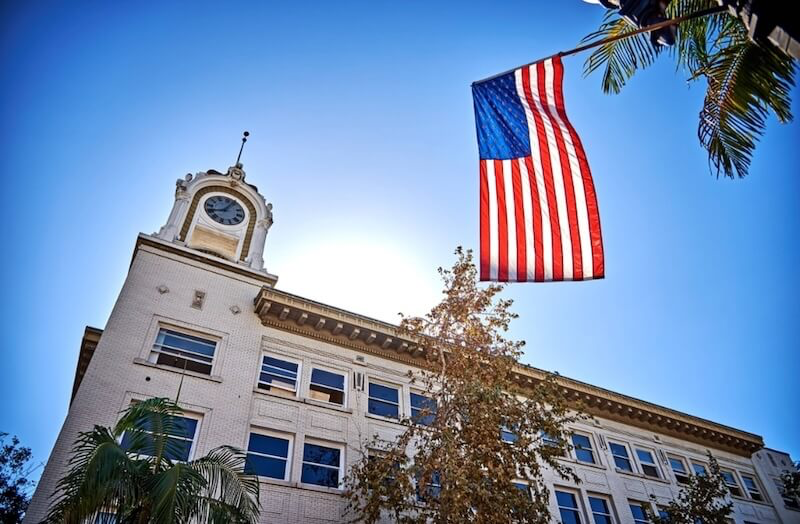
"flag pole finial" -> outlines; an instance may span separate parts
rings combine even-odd
[[[241,147],[240,145],[240,150],[235,164],[237,167],[240,163],[241,156],[242,154],[243,148],[250,134],[248,131],[244,131],[243,133]]]

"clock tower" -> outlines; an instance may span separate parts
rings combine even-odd
[[[175,201],[167,222],[155,236],[161,240],[172,243],[255,270],[265,272],[263,256],[266,237],[273,222],[271,203],[267,203],[256,187],[246,182],[242,164],[238,162],[224,173],[214,170],[190,174],[176,181]]]

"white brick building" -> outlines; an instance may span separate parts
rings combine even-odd
[[[262,471],[262,523],[326,523],[342,521],[343,502],[335,485],[357,456],[360,440],[376,433],[389,437],[401,431],[391,414],[411,414],[411,391],[406,372],[424,359],[421,349],[398,336],[395,326],[275,289],[277,278],[263,268],[263,248],[272,221],[271,208],[236,166],[224,174],[212,170],[178,181],[175,204],[166,225],[155,235],[138,235],[127,278],[104,331],[87,327],[81,350],[70,409],[30,506],[25,522],[41,520],[78,432],[97,424],[111,426],[132,400],[156,396],[176,398],[191,420],[186,455],[198,458],[223,443],[251,450],[253,463]],[[633,523],[637,505],[649,504],[651,494],[663,503],[677,495],[682,480],[702,465],[708,449],[714,453],[730,479],[737,523],[800,523],[798,501],[781,497],[776,481],[781,472],[792,467],[788,455],[764,448],[759,436],[559,376],[564,395],[587,404],[596,421],[575,425],[575,449],[568,460],[584,481],[577,487],[552,477],[550,490],[561,492],[561,508],[552,494],[551,513],[576,511],[582,522],[604,522],[604,511],[616,523]],[[519,371],[534,383],[544,372],[527,367]]]

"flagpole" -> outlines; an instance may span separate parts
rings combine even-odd
[[[508,70],[474,82],[472,84],[473,86],[481,84],[512,72],[520,68],[525,67],[553,58],[567,56],[579,53],[598,46],[647,32],[649,32],[678,24],[691,19],[702,17],[721,12],[727,9],[725,6],[718,6],[667,20],[641,28],[635,30],[627,33],[617,35],[586,44],[566,51],[559,52],[549,56]]]

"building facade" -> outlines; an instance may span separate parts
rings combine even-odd
[[[98,425],[112,426],[130,402],[155,396],[177,398],[184,412],[187,429],[180,458],[196,458],[225,443],[245,449],[261,477],[261,523],[342,523],[345,505],[339,486],[348,466],[358,460],[362,440],[376,434],[388,440],[403,430],[395,418],[412,414],[418,394],[409,383],[407,371],[424,363],[424,349],[401,337],[395,326],[276,289],[277,277],[264,269],[263,251],[272,220],[272,207],[246,179],[240,164],[223,173],[212,170],[178,180],[174,205],[167,222],[157,234],[138,236],[127,277],[105,329],[87,328],[80,350],[70,409],[26,515],[26,522],[40,522],[59,478],[63,475],[72,445],[79,433]],[[779,474],[793,465],[787,454],[764,448],[762,437],[560,376],[557,380],[566,398],[585,404],[595,419],[575,425],[569,462],[584,482],[574,486],[554,476],[549,481],[553,519],[632,524],[642,522],[642,507],[667,502],[678,494],[682,482],[704,468],[707,449],[717,457],[729,484],[736,523],[800,523],[798,501],[781,496]],[[521,379],[533,385],[545,375],[540,369],[520,368]]]

